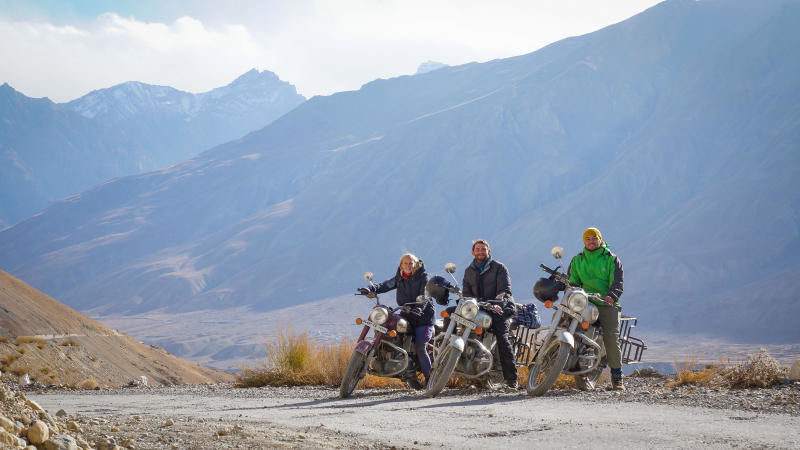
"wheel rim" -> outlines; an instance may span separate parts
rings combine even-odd
[[[541,363],[535,363],[531,372],[529,380],[529,385],[533,387],[538,386],[553,368],[555,360],[557,359],[560,347],[558,342],[554,341],[548,348],[546,353],[542,357]]]

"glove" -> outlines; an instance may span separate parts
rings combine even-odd
[[[371,293],[372,292],[370,289],[361,287],[363,288],[358,288],[358,292],[362,295],[367,295]]]

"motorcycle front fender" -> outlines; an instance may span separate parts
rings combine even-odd
[[[573,349],[575,348],[575,343],[573,335],[568,331],[564,330],[560,331],[559,331],[556,337],[558,341],[563,342],[567,344]]]
[[[449,345],[457,350],[457,351],[462,352],[464,351],[465,345],[464,339],[460,336],[452,336]]]
[[[373,343],[367,340],[361,340],[356,344],[355,351],[367,356],[371,350]]]

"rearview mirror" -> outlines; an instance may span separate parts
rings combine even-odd
[[[456,265],[453,263],[447,263],[445,266],[445,271],[452,274],[455,273],[456,269]]]
[[[373,273],[371,272],[365,272],[363,276],[365,280],[365,281],[370,282],[373,280]]]
[[[562,258],[564,254],[564,250],[562,247],[556,246],[552,248],[551,253],[553,257],[557,259],[561,259]]]

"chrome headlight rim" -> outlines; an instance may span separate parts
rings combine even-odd
[[[570,293],[567,299],[567,305],[572,311],[576,313],[580,313],[585,310],[589,303],[587,294],[581,290],[577,291]]]
[[[389,316],[389,310],[385,307],[381,306],[375,308],[370,312],[369,319],[372,323],[379,325],[383,325],[387,321]]]
[[[478,315],[479,309],[477,302],[473,299],[465,301],[460,304],[457,311],[459,315],[468,320],[473,320]]]

